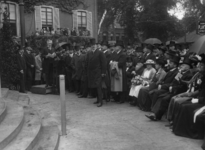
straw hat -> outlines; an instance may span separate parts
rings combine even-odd
[[[153,60],[149,59],[145,62],[145,65],[154,65],[155,63]]]

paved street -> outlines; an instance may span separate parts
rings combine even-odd
[[[67,136],[61,138],[59,150],[200,150],[203,142],[202,140],[194,140],[175,136],[169,128],[165,127],[166,121],[164,120],[160,122],[152,122],[148,120],[145,116],[145,112],[140,111],[137,107],[132,107],[127,104],[118,104],[111,102],[106,104],[101,108],[97,108],[93,103],[96,99],[78,99],[74,94],[66,93],[67,123]],[[39,95],[29,94],[31,100],[31,104],[42,114],[43,120],[43,125],[58,125],[60,130],[60,100],[59,96],[49,95]]]

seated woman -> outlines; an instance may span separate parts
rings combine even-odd
[[[204,124],[197,120],[195,124],[193,120],[196,110],[204,106],[205,104],[205,76],[203,76],[202,80],[197,81],[200,82],[201,82],[198,92],[197,96],[192,96],[195,98],[193,98],[189,101],[184,102],[180,105],[177,107],[179,107],[177,112],[175,111],[174,113],[176,114],[173,123],[173,132],[177,135],[192,138],[196,139],[200,139],[204,137]],[[205,59],[203,59],[198,66],[201,73],[202,71],[204,75],[205,73]]]
[[[152,60],[147,60],[145,64],[146,66],[146,67],[143,72],[141,76],[135,76],[135,77],[132,81],[133,84],[132,84],[129,94],[129,96],[136,98],[138,98],[139,90],[143,87],[148,86],[150,82],[151,82],[154,77],[156,73],[156,71],[154,67],[152,66],[156,63]],[[133,100],[135,101],[130,104],[135,105],[137,104],[136,99]]]
[[[138,99],[138,103],[141,110],[145,111],[149,111],[151,107],[151,101],[149,93],[149,91],[153,91],[152,90],[157,88],[159,83],[162,82],[162,81],[166,75],[166,73],[163,68],[166,62],[163,60],[157,60],[155,66],[155,70],[156,68],[157,72],[155,76],[151,81],[148,87],[142,87],[139,92]]]

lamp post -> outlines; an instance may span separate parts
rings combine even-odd
[[[25,45],[25,23],[24,8],[24,4],[23,0],[20,0],[19,7],[20,5],[20,19],[21,33],[21,47],[22,49]]]

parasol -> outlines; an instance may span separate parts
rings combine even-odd
[[[194,42],[194,43],[190,48],[189,52],[193,52],[199,54],[205,53],[205,35],[199,38],[199,39]]]
[[[144,41],[145,44],[153,44],[151,45],[156,44],[161,44],[162,43],[159,39],[155,38],[150,38]]]

